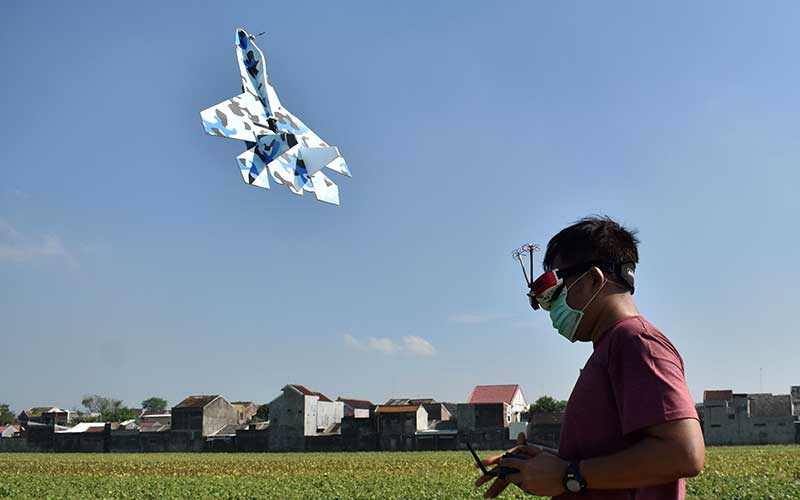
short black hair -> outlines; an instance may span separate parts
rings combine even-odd
[[[554,260],[559,256],[563,266],[572,266],[594,261],[608,262],[618,266],[625,264],[631,264],[635,266],[638,262],[638,247],[639,241],[636,236],[637,230],[628,229],[607,216],[589,216],[580,220],[556,234],[548,243],[543,262],[543,266],[546,271],[552,270]]]

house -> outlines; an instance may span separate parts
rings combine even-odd
[[[55,425],[66,426],[69,420],[69,412],[56,407],[34,407],[22,411],[17,418],[18,422],[24,427],[30,422],[39,423],[51,426]]]
[[[795,443],[795,433],[792,398],[791,394],[784,395],[735,393],[731,390],[709,390],[704,392],[703,401],[704,414],[703,428],[706,445],[780,444]]]
[[[558,449],[560,442],[560,435],[563,416],[563,412],[546,412],[542,413],[534,413],[530,415],[530,420],[527,425],[525,431],[528,442],[546,446],[551,448]],[[508,437],[515,440],[517,432],[513,430]]]
[[[226,399],[219,395],[197,395],[188,397],[171,409],[171,431],[186,432],[205,437],[216,433],[224,427],[230,424],[238,424],[239,416],[236,410]]]
[[[434,398],[395,398],[388,401],[381,406],[388,406],[392,407],[399,406],[415,406],[422,405],[426,410],[428,417],[428,421],[427,428],[433,428],[438,421],[449,420],[451,415],[446,403],[437,402]]]
[[[258,407],[254,402],[250,401],[238,401],[230,403],[237,411],[239,415],[239,424],[247,424],[256,414]]]
[[[281,389],[281,394],[269,403],[270,413],[270,424],[269,447],[270,451],[302,451],[306,449],[306,437],[335,433],[343,417],[344,405],[343,401],[333,401],[322,393],[311,390],[301,384],[288,384]]]
[[[522,413],[527,411],[529,406],[519,384],[508,384],[506,385],[479,385],[475,386],[467,402],[472,404],[483,403],[504,403],[509,405],[508,422],[520,422]]]
[[[456,420],[460,442],[470,442],[475,449],[493,450],[510,448],[514,442],[509,439],[509,432],[511,408],[509,404],[503,402],[499,403],[466,403],[457,405]]]
[[[435,403],[424,403],[423,405],[428,415],[429,423],[446,421],[450,420],[453,416],[450,411],[452,404],[437,402]]]
[[[16,424],[12,424],[8,425],[0,425],[0,438],[12,438],[20,436],[20,425]]]
[[[336,401],[343,403],[343,416],[347,417],[362,418],[369,418],[375,408],[374,404],[367,400],[363,400],[338,397]]]
[[[793,414],[796,419],[800,418],[800,386],[791,386],[790,390],[791,398],[792,396]]]
[[[498,403],[466,403],[457,405],[457,415],[458,429],[468,431],[490,429],[507,429],[511,420],[510,419],[511,409],[510,405],[504,402]]]
[[[161,411],[146,411],[142,412],[138,419],[139,423],[140,432],[162,432],[170,430],[171,426],[171,414],[170,410],[165,410]]]
[[[428,416],[422,403],[415,405],[380,405],[375,410],[375,417],[377,421],[377,429],[379,448],[385,451],[411,451],[416,449],[416,432],[428,429]]]

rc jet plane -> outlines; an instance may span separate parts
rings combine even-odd
[[[263,53],[254,42],[255,37],[242,29],[237,29],[235,43],[243,90],[241,94],[202,111],[200,115],[207,134],[245,141],[247,150],[237,157],[243,180],[248,184],[269,189],[269,176],[277,183],[286,185],[295,194],[302,195],[304,191],[313,192],[320,201],[339,205],[339,188],[323,172],[324,167],[350,177],[350,171],[337,147],[328,145],[299,119],[282,106],[274,89],[266,74],[266,64]]]

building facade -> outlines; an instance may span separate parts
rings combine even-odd
[[[795,432],[792,399],[791,395],[753,394],[740,394],[727,390],[704,391],[703,407],[704,411],[703,428],[706,445],[783,444],[795,443]]]
[[[213,435],[230,424],[238,425],[238,412],[226,399],[219,395],[188,396],[171,410],[171,430],[190,433],[194,435],[209,436]]]

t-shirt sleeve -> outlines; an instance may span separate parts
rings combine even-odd
[[[621,332],[614,340],[614,344],[609,353],[609,373],[624,436],[643,428],[678,419],[698,417],[685,380],[682,360],[672,345],[662,336],[642,330]]]

